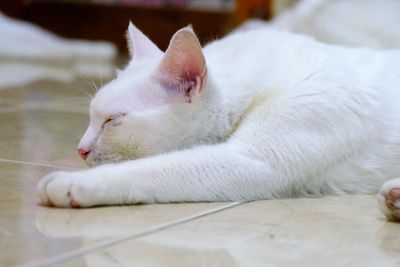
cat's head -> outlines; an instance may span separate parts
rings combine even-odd
[[[141,32],[130,23],[127,35],[130,52],[132,59],[126,68],[118,74],[117,78],[100,89],[93,99],[90,106],[90,123],[78,147],[79,154],[90,165],[96,165],[106,163],[138,158],[185,148],[196,144],[209,142],[214,130],[211,126],[206,125],[209,109],[210,88],[208,84],[206,63],[201,46],[191,27],[184,28],[176,32],[170,42],[168,49],[164,53]]]

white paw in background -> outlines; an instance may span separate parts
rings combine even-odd
[[[378,201],[379,207],[389,220],[396,221],[400,221],[400,178],[395,178],[397,179],[390,180],[383,184],[378,194]]]
[[[87,207],[96,205],[96,194],[99,185],[86,177],[86,173],[83,171],[79,172],[68,172],[60,171],[58,172],[53,172],[41,179],[37,187],[38,193],[42,204],[51,206],[64,207],[74,207],[72,208]]]

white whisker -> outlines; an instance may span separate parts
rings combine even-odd
[[[97,63],[98,69],[100,73],[100,80],[101,84],[100,82],[100,87],[103,87],[103,76],[102,67],[99,61],[98,55],[97,57]]]
[[[86,94],[91,98],[93,98],[96,92],[97,92],[96,87],[93,83],[94,82],[90,83],[88,79],[88,78],[83,75],[80,75],[80,77],[87,85],[90,91],[89,94],[87,91],[83,91],[81,92]]]

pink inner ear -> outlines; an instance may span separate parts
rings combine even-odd
[[[194,81],[204,76],[206,65],[204,56],[201,49],[200,43],[194,33],[189,28],[184,28],[176,33],[173,37],[162,61],[160,67],[160,71],[164,77],[164,78],[169,79],[169,83],[175,83],[183,81]]]
[[[130,53],[134,60],[139,60],[149,58],[162,56],[163,52],[146,36],[137,28],[130,22],[128,29],[128,45]]]

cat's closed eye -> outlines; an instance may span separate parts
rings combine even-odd
[[[107,118],[103,124],[103,129],[107,124],[111,124],[110,123],[113,122],[117,119],[126,115],[125,113],[117,113],[113,115],[112,115]],[[115,123],[110,125],[115,126],[120,125],[118,124],[120,123],[116,124]]]

